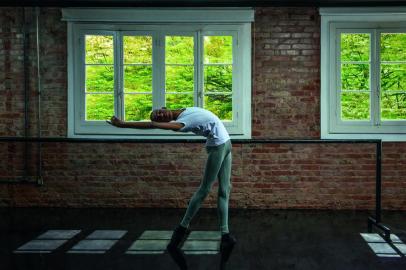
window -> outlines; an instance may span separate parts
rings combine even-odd
[[[321,120],[322,138],[364,139],[371,138],[396,141],[397,140],[406,140],[406,14],[402,10],[380,9],[364,9],[327,8],[320,10],[322,17],[321,45],[322,49],[321,56],[322,63],[321,68]]]
[[[134,134],[139,138],[197,138],[189,134],[185,134],[162,130],[117,129],[105,123],[113,114],[126,121],[149,121],[149,115],[152,109],[164,107],[171,109],[195,106],[207,109],[215,113],[224,123],[231,136],[235,138],[250,138],[251,134],[251,24],[254,12],[248,9],[178,10],[164,9],[160,10],[84,9],[63,9],[63,19],[68,21],[69,82],[68,129],[70,137],[123,137],[134,138]]]

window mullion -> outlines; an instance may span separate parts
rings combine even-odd
[[[379,31],[373,30],[371,34],[372,35],[371,50],[371,109],[372,115],[371,113],[372,123],[375,127],[380,125],[380,69],[379,54],[380,56],[379,47]]]
[[[157,109],[162,107],[165,103],[165,61],[164,40],[164,35],[159,31],[154,31],[152,35],[153,37],[153,46],[152,55],[153,53],[152,67],[153,71],[152,72],[153,76],[152,81],[152,91],[153,109]]]
[[[240,106],[240,102],[236,102],[242,97],[239,96],[241,96],[237,90],[238,89],[242,86],[242,82],[240,81],[243,75],[239,75],[241,71],[240,71],[242,66],[237,56],[237,53],[242,53],[240,54],[244,53],[240,51],[239,38],[238,32],[237,34],[233,35],[232,40],[233,38],[232,53],[232,113],[233,113],[232,117],[232,121],[239,121],[239,117],[238,114],[241,110]]]
[[[159,56],[158,49],[158,37],[155,32],[152,35],[152,108],[155,109],[158,107],[159,99],[158,100],[159,82],[159,77],[160,73],[158,67],[158,54]]]
[[[336,80],[331,81],[335,83],[335,85],[331,88],[334,90],[331,94],[332,96],[335,95],[335,99],[333,96],[335,107],[334,115],[335,123],[340,123],[341,121],[341,112],[342,108],[341,101],[341,50],[341,31],[337,31],[333,39],[334,45],[335,50],[331,50],[336,54],[331,57],[331,59],[337,60],[332,63],[335,63],[335,67],[331,67],[333,68],[331,69],[335,71]]]
[[[114,87],[114,97],[115,95],[114,101],[115,113],[120,119],[124,119],[125,114],[124,113],[124,108],[123,87],[124,83],[123,80],[123,50],[122,33],[118,31],[114,33],[114,72],[115,76]]]
[[[79,117],[79,121],[85,121],[86,119],[86,95],[85,91],[86,87],[86,44],[85,46],[86,40],[86,36],[85,34],[81,34],[79,38],[79,53],[80,51],[79,57],[79,61],[78,62],[80,63],[78,75],[80,84],[80,100],[77,102],[81,105],[79,105],[79,110],[80,114]]]
[[[194,104],[195,102],[195,106],[202,107],[204,106],[203,102],[204,98],[203,88],[204,80],[204,67],[203,62],[204,64],[203,53],[204,48],[203,41],[203,34],[201,30],[197,31],[195,36],[196,40],[195,45],[195,72],[196,76],[195,83],[195,98]]]

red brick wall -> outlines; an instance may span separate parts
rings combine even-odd
[[[21,13],[10,9],[0,8],[0,36],[0,95],[0,135],[3,136],[7,135],[12,136],[21,135],[24,129],[23,124],[24,115],[23,106],[23,85],[24,81],[23,76],[22,60],[23,50],[22,33],[20,25],[22,24]]]
[[[61,12],[57,9],[42,9],[40,25],[41,77],[42,86],[41,101],[41,132],[43,136],[66,136],[67,124],[67,43],[66,23],[61,21]],[[0,136],[24,136],[24,88],[23,47],[23,8],[0,8],[0,128]],[[25,14],[26,20],[29,24],[28,33],[29,48],[27,65],[28,69],[28,78],[30,89],[28,96],[29,102],[28,110],[29,124],[29,135],[36,136],[38,126],[37,119],[38,115],[37,73],[35,14],[31,8],[25,8]]]
[[[201,144],[167,144],[163,145],[132,143],[98,144],[90,143],[72,144],[48,143],[43,146],[43,176],[45,185],[40,187],[21,185],[9,185],[4,203],[20,206],[35,205],[47,206],[51,205],[64,206],[116,206],[127,207],[156,206],[185,207],[188,200],[198,186],[204,166],[205,151]],[[264,208],[357,208],[364,209],[373,207],[373,198],[375,183],[375,154],[373,145],[359,145],[335,144],[331,145],[291,144],[233,144],[233,165],[231,207]],[[216,205],[216,184],[205,205],[211,207]],[[23,143],[16,143],[9,151],[23,152]],[[22,156],[15,156],[10,153],[9,158],[13,160],[13,164],[19,164]],[[399,208],[399,198],[388,202]]]
[[[383,175],[383,189],[382,187],[383,192],[382,203],[384,208],[399,209],[406,209],[406,143],[385,143],[383,149],[382,165]]]
[[[205,153],[203,145],[198,143],[157,144],[127,143],[104,144],[100,143],[44,143],[42,149],[44,186],[39,187],[32,185],[0,184],[0,206],[59,206],[82,207],[184,207],[199,184],[204,166]],[[233,165],[231,207],[250,208],[310,208],[333,209],[374,209],[375,169],[375,147],[370,144],[252,144],[233,144]],[[320,135],[320,83],[319,79],[320,57],[320,18],[315,8],[261,8],[256,10],[256,18],[253,27],[253,138],[319,139]],[[66,24],[60,20],[60,9],[41,9],[41,68],[43,88],[42,96],[41,123],[43,136],[66,136],[67,83],[66,78]],[[21,9],[0,8],[0,136],[24,136],[23,89]],[[406,143],[385,143],[383,149],[383,208],[406,210]],[[23,174],[23,143],[1,143],[0,179],[12,179]],[[30,52],[30,134],[36,135],[36,69],[34,28],[32,28]],[[30,146],[29,173],[35,175],[36,149],[34,144]],[[216,207],[216,184],[203,206]],[[33,20],[33,15],[26,9],[27,20]]]
[[[253,32],[254,47],[253,82],[253,132],[253,136],[259,138],[320,138],[320,113],[319,109],[320,89],[320,75],[319,71],[320,61],[320,18],[316,9],[288,8],[266,8],[256,10],[255,22]]]

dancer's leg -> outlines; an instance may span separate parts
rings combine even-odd
[[[194,194],[191,199],[185,214],[180,224],[184,227],[188,227],[190,222],[195,215],[199,209],[203,201],[207,196],[211,189],[211,188],[217,177],[223,161],[225,153],[225,144],[213,147],[207,147],[208,157],[206,162],[204,176],[200,186]]]
[[[185,257],[182,250],[180,246],[182,241],[186,238],[187,232],[187,228],[190,222],[200,207],[202,202],[206,197],[210,191],[212,185],[216,179],[220,169],[222,162],[224,158],[224,154],[225,144],[219,146],[213,147],[207,147],[208,157],[205,168],[204,176],[199,188],[194,194],[191,199],[185,214],[180,224],[174,232],[172,236],[171,240],[167,247],[168,252],[180,268],[182,270],[188,270],[187,265]]]
[[[221,257],[220,264],[220,270],[225,270],[227,262],[229,258],[236,243],[236,238],[229,233],[228,223],[228,219],[229,199],[231,188],[230,178],[231,174],[232,159],[231,146],[231,142],[228,142],[226,151],[226,155],[223,162],[218,175],[219,179],[218,200],[218,211],[220,226],[220,230],[222,235],[221,239],[220,248]]]
[[[227,141],[226,146],[226,155],[224,159],[218,175],[219,180],[218,193],[218,214],[220,226],[220,230],[222,235],[229,232],[228,223],[228,217],[229,199],[231,188],[230,178],[232,162],[231,143]]]

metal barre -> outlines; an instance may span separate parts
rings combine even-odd
[[[79,143],[198,143],[205,142],[205,139],[135,139],[117,139],[95,138],[77,138],[55,137],[0,137],[0,142],[56,142]],[[256,144],[254,143],[263,144],[268,143],[305,144],[312,144],[335,143],[346,143],[363,144],[370,143],[381,144],[382,141],[378,139],[343,140],[333,139],[335,140],[323,139],[231,139],[232,143],[241,144]]]
[[[375,139],[355,140],[345,140],[303,139],[240,139],[238,140],[232,140],[232,143],[241,144],[272,144],[276,143],[283,144],[321,144],[328,143],[351,144],[367,144],[372,143],[376,144],[376,196],[375,217],[368,217],[368,232],[371,233],[374,226],[384,233],[383,238],[390,243],[390,229],[381,223],[381,204],[382,172],[382,140]],[[48,142],[85,143],[201,143],[205,141],[204,139],[198,139],[194,140],[188,139],[110,139],[88,138],[77,138],[55,137],[0,137],[0,142],[32,142],[43,143]],[[0,183],[11,183],[14,181],[5,181]]]

